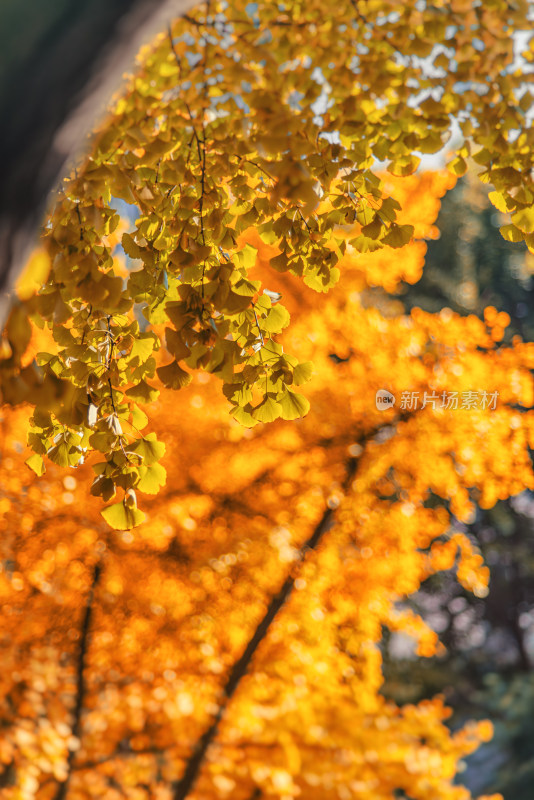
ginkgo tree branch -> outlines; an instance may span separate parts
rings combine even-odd
[[[86,689],[85,671],[89,644],[89,639],[91,624],[94,608],[94,602],[95,592],[102,573],[102,564],[98,561],[94,568],[92,582],[87,596],[86,603],[81,623],[79,653],[76,672],[76,689],[75,704],[73,712],[72,736],[79,741],[81,729],[81,721]],[[73,770],[76,749],[70,746],[67,758],[67,775],[65,779],[59,786],[53,800],[65,800]]]
[[[247,673],[253,658],[259,646],[265,639],[277,615],[290,597],[301,566],[310,552],[315,551],[326,533],[333,527],[336,507],[326,507],[312,533],[299,550],[294,566],[277,593],[273,595],[266,612],[257,626],[244,651],[230,671],[222,691],[222,698],[210,725],[196,742],[181,779],[173,785],[173,800],[185,800],[194,787],[208,750],[218,734],[220,725],[230,701]],[[359,438],[358,443],[362,449],[358,455],[352,457],[348,460],[342,488],[347,491],[353,480],[366,444],[385,428],[390,428],[406,417],[401,414],[397,419],[375,427]]]

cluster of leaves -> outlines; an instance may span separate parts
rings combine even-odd
[[[179,389],[191,381],[191,370],[200,369],[221,377],[236,420],[248,426],[278,418],[295,419],[308,412],[307,400],[294,389],[309,378],[310,366],[283,352],[279,336],[290,320],[268,278],[266,287],[250,277],[257,251],[240,237],[250,226],[273,251],[271,270],[298,275],[311,290],[324,292],[337,282],[347,245],[361,253],[377,250],[392,260],[393,250],[409,242],[415,229],[398,218],[399,203],[386,193],[374,169],[377,159],[387,162],[390,173],[403,177],[417,169],[421,154],[439,151],[457,120],[467,140],[450,169],[460,175],[471,142],[480,148],[474,156],[496,189],[493,200],[513,215],[504,235],[532,244],[532,132],[528,117],[533,98],[514,59],[512,31],[528,28],[528,3],[407,2],[401,9],[391,0],[344,0],[326,14],[322,3],[211,3],[174,22],[143,54],[141,65],[95,141],[90,157],[67,184],[47,223],[42,242],[52,266],[43,290],[12,313],[2,348],[1,391],[6,402],[30,400],[37,405],[30,441],[35,453],[30,466],[42,474],[45,456],[59,464],[74,466],[93,450],[101,454],[92,491],[109,501],[120,487],[125,498],[105,513],[115,527],[130,527],[142,519],[135,491],[155,492],[166,478],[159,462],[164,446],[144,435],[145,415],[138,405],[156,399],[159,385]],[[32,363],[23,363],[24,342],[29,338],[28,314],[51,329],[57,347]],[[138,267],[125,275],[117,245],[118,236],[130,266]],[[172,360],[155,361],[158,348]],[[523,64],[532,60],[532,49],[525,50]],[[127,224],[133,208],[136,224]]]
[[[416,614],[400,612],[397,603],[437,570],[454,569],[460,585],[484,597],[488,574],[478,550],[455,524],[534,483],[528,448],[533,445],[532,347],[517,339],[500,346],[506,316],[490,308],[484,318],[402,312],[392,303],[385,314],[362,303],[364,293],[418,279],[428,238],[445,178],[411,178],[421,154],[439,151],[457,120],[466,139],[450,169],[461,175],[471,143],[496,205],[513,215],[503,234],[532,246],[532,96],[523,79],[533,46],[517,67],[511,31],[527,28],[528,2],[410,2],[342,0],[326,13],[320,0],[246,3],[209,4],[172,24],[143,55],[140,68],[95,141],[90,157],[67,183],[45,226],[39,263],[51,266],[42,290],[14,309],[2,341],[0,379],[3,400],[35,404],[29,436],[33,472],[43,474],[45,456],[54,463],[42,481],[22,470],[25,410],[5,412],[0,507],[7,524],[1,547],[0,596],[3,602],[1,695],[6,709],[0,742],[0,795],[7,800],[124,797],[184,800],[194,789],[201,797],[338,797],[467,800],[469,793],[453,781],[462,758],[492,733],[486,722],[451,735],[444,722],[449,713],[440,698],[400,708],[380,695],[382,627],[414,635],[420,654],[432,655],[440,647],[436,635]],[[430,403],[415,413],[376,409],[378,391],[433,393],[482,389],[500,396],[497,408],[451,410]],[[93,473],[92,493],[110,501],[119,487],[125,497],[104,509],[105,526],[97,505],[69,470],[58,493],[59,468],[78,465],[78,479]],[[155,495],[148,521],[137,507],[136,490]],[[314,373],[311,414],[308,400],[295,390]],[[377,159],[406,184],[378,177]],[[142,405],[154,402],[151,432]],[[233,413],[212,384],[219,377]],[[319,303],[301,284],[317,292],[332,291]],[[42,328],[33,342],[29,317]],[[334,286],[344,270],[342,292]]]
[[[401,707],[383,697],[380,644],[384,627],[412,635],[421,655],[433,655],[440,647],[437,636],[417,615],[401,612],[397,603],[438,570],[454,570],[463,587],[482,596],[487,592],[487,571],[474,544],[458,528],[458,519],[470,520],[474,501],[489,505],[534,484],[527,446],[533,442],[533,348],[517,339],[505,347],[493,330],[501,325],[493,309],[484,320],[447,313],[383,314],[360,303],[361,283],[376,284],[380,251],[358,257],[349,245],[341,264],[347,283],[313,304],[297,276],[281,274],[273,278],[272,291],[282,295],[293,319],[286,345],[305,362],[313,356],[315,373],[307,391],[312,409],[304,419],[246,428],[230,417],[214,378],[198,371],[187,393],[163,389],[154,405],[153,432],[166,440],[167,485],[148,502],[149,518],[135,531],[111,532],[99,514],[99,501],[85,496],[90,463],[67,473],[54,464],[40,480],[23,466],[27,420],[24,408],[4,411],[0,509],[7,523],[1,546],[0,597],[3,605],[1,694],[6,709],[0,744],[2,800],[58,800],[67,796],[178,800],[193,793],[206,798],[324,798],[469,800],[470,794],[454,780],[463,758],[492,733],[490,723],[471,724],[452,734],[445,724],[449,713],[440,697]],[[431,404],[414,412],[376,409],[375,392],[385,387],[399,399],[404,391],[467,391],[476,387],[499,393],[498,407],[450,411]],[[447,179],[412,179],[412,197],[405,195],[405,207],[414,209],[421,232],[431,230],[437,203],[434,195],[423,213],[417,197],[433,183],[438,195]],[[412,269],[412,247],[404,248],[390,270],[398,276]],[[256,240],[258,262],[268,265],[273,247]],[[46,350],[46,331],[37,331],[33,349]]]

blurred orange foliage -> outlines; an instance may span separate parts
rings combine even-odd
[[[178,798],[196,753],[201,753],[193,789],[195,798],[280,798],[390,800],[400,791],[413,800],[467,800],[469,792],[453,782],[462,758],[491,736],[491,723],[471,724],[453,735],[444,724],[450,713],[440,697],[400,708],[380,695],[382,626],[411,635],[421,656],[440,652],[437,635],[398,604],[436,570],[456,569],[459,582],[482,597],[487,591],[488,573],[473,543],[457,526],[471,518],[474,501],[486,506],[534,484],[528,453],[534,439],[533,401],[534,346],[515,340],[509,348],[498,344],[505,318],[489,309],[485,321],[443,313],[383,314],[362,304],[361,291],[378,284],[387,288],[419,271],[425,243],[421,243],[415,268],[411,247],[353,258],[347,254],[342,285],[315,303],[291,275],[268,274],[269,287],[281,292],[294,320],[282,340],[302,361],[313,360],[313,379],[306,391],[312,411],[302,420],[243,428],[230,418],[215,378],[200,371],[183,393],[164,390],[150,409],[151,427],[166,444],[167,486],[145,502],[150,518],[134,531],[110,531],[100,514],[100,501],[87,495],[92,460],[66,472],[53,464],[40,480],[24,466],[27,412],[24,408],[3,411],[0,508],[4,521],[0,575],[3,726],[0,735],[0,799],[9,800],[68,800]],[[404,191],[403,208],[417,218],[419,237],[431,237],[445,178],[424,176],[394,183],[393,191]],[[447,408],[438,402],[403,409],[404,394],[498,393],[497,407]],[[266,277],[270,249],[250,230],[246,238],[259,248],[256,270]],[[395,395],[395,406],[381,411],[374,399],[381,388]],[[51,347],[39,330],[31,348]]]

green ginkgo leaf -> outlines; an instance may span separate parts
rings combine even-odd
[[[164,467],[158,463],[154,463],[149,465],[141,465],[138,470],[140,478],[136,486],[137,489],[147,494],[157,494],[159,490],[166,482],[167,473]]]
[[[149,433],[147,436],[130,446],[130,450],[142,457],[142,465],[146,467],[159,461],[164,454],[166,448],[164,443],[158,441],[155,433]]]
[[[284,420],[292,420],[303,417],[308,413],[310,407],[310,403],[303,395],[287,390],[282,396],[278,398],[278,404],[281,409],[281,415]]]
[[[149,403],[155,401],[159,395],[159,391],[149,384],[143,379],[137,384],[126,390],[125,394],[132,399],[138,402]]]
[[[258,292],[261,286],[261,281],[251,281],[244,279],[242,279],[232,286],[233,290],[236,294],[244,296],[252,296]]]
[[[411,225],[398,225],[393,222],[387,234],[381,241],[393,248],[399,248],[404,246],[412,239],[414,232],[414,227]]]
[[[100,475],[96,477],[91,485],[90,490],[91,495],[96,496],[100,496],[106,502],[110,500],[116,493],[115,485],[112,479],[104,475]]]
[[[278,403],[271,395],[266,395],[260,405],[256,407],[252,413],[253,418],[260,422],[269,423],[281,416],[281,409]]]
[[[377,239],[379,238],[383,228],[383,224],[378,214],[375,214],[374,218],[371,222],[366,225],[362,227],[362,233],[365,237],[373,239]]]
[[[504,239],[513,243],[517,243],[524,240],[524,236],[523,232],[518,229],[515,225],[511,224],[507,224],[499,228],[500,232]]]
[[[191,382],[192,378],[191,374],[181,368],[177,362],[173,361],[168,364],[158,368],[156,371],[159,378],[166,387],[177,390],[186,386]]]
[[[384,247],[381,241],[371,239],[360,234],[360,235],[351,240],[350,239],[350,243],[358,252],[362,253],[373,252]]]
[[[257,253],[257,248],[247,243],[242,250],[235,253],[234,257],[236,261],[239,265],[243,267],[247,270],[251,269],[254,265],[256,261]]]
[[[314,369],[313,361],[308,361],[300,363],[294,368],[293,373],[293,382],[299,386],[307,382],[311,379]]]
[[[447,169],[453,174],[458,177],[463,176],[467,171],[468,167],[467,162],[461,156],[457,156],[447,165]]]
[[[146,360],[152,353],[155,347],[157,341],[153,333],[139,333],[133,343],[130,353],[130,358],[133,362],[134,358],[139,363],[144,363]]]
[[[286,272],[289,268],[289,264],[288,257],[284,251],[278,255],[272,258],[270,262],[272,268],[279,272]]]
[[[74,466],[79,461],[81,454],[77,449],[72,447],[68,442],[61,441],[49,449],[47,453],[48,458],[59,466],[63,467]]]
[[[102,453],[107,453],[111,450],[116,437],[112,432],[98,431],[90,436],[89,441],[90,446],[95,450],[97,450]]]
[[[43,455],[47,452],[47,448],[45,444],[45,440],[43,436],[39,435],[38,433],[30,432],[27,438],[27,442],[28,444],[34,452]]]
[[[263,331],[270,333],[279,333],[284,328],[288,326],[290,321],[290,317],[289,313],[285,307],[279,304],[277,304],[270,309],[267,314],[266,317],[261,320],[260,325]]]
[[[247,428],[251,428],[258,424],[258,420],[253,417],[250,413],[241,406],[237,406],[230,411],[231,416],[240,424]]]
[[[246,383],[223,384],[223,393],[230,401],[242,407],[251,401],[253,395],[252,388]]]
[[[131,413],[131,422],[135,429],[139,431],[143,429],[148,423],[148,416],[136,404],[132,404],[130,409]]]
[[[165,328],[165,341],[167,350],[174,356],[177,361],[187,358],[191,353],[190,349],[184,341],[181,335],[175,330],[169,327]]]
[[[506,193],[498,191],[493,191],[488,193],[488,198],[491,202],[497,209],[503,213],[508,212],[513,206],[513,201]]]
[[[142,255],[142,250],[137,244],[133,238],[130,233],[124,233],[122,237],[122,246],[124,250],[127,255],[134,259],[140,259]]]
[[[415,172],[421,161],[420,157],[413,155],[405,155],[397,158],[389,164],[388,171],[394,175],[400,177],[404,177],[410,175]]]
[[[33,453],[25,462],[28,467],[40,477],[44,474],[45,470],[45,466],[42,457],[37,453]]]
[[[512,223],[524,233],[530,233],[534,232],[534,207],[531,206],[526,208],[521,209],[512,215]]]

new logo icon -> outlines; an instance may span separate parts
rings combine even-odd
[[[391,393],[385,389],[381,389],[376,392],[375,402],[378,410],[383,411],[393,407],[395,403],[395,396]]]

